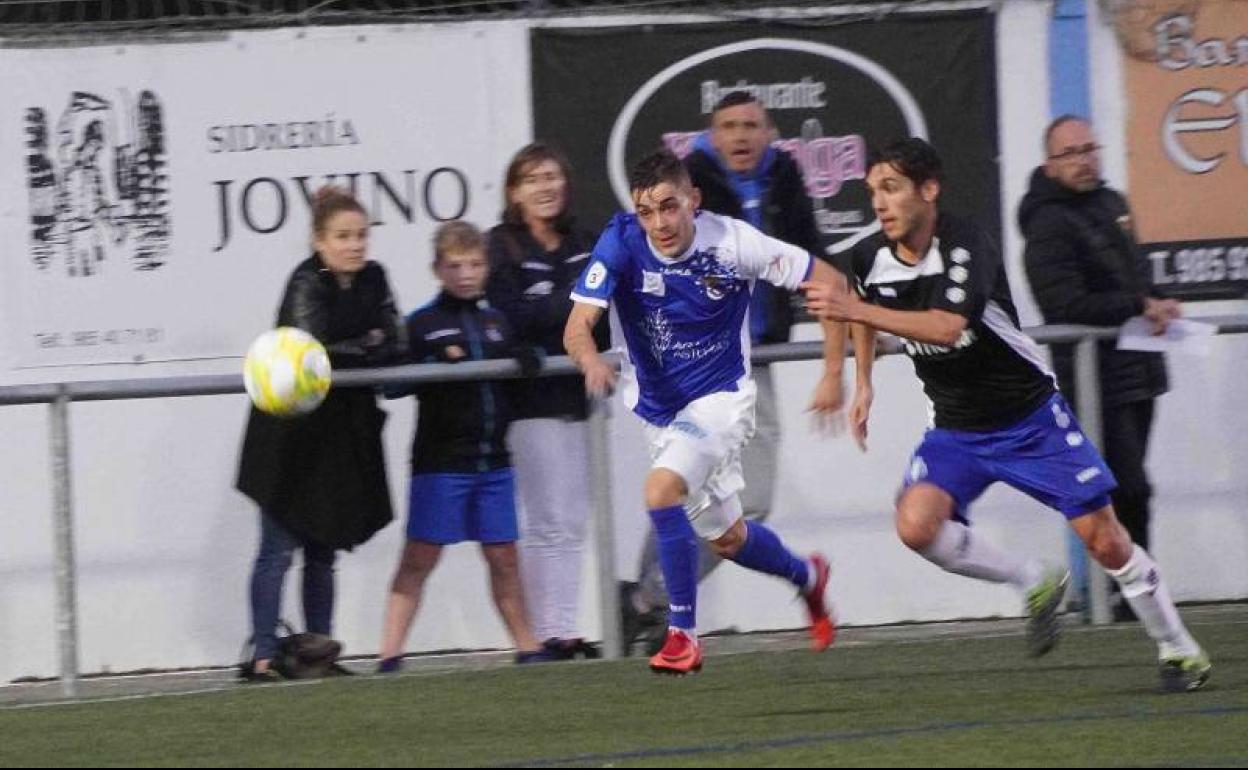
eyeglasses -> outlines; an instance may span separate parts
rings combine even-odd
[[[1073,160],[1084,157],[1090,157],[1095,155],[1102,149],[1102,145],[1096,144],[1090,144],[1080,147],[1076,147],[1068,148],[1059,153],[1048,155],[1049,159],[1057,161],[1066,161]]]

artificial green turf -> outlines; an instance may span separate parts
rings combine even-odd
[[[1214,677],[1205,692],[1158,696],[1152,646],[1137,625],[1068,635],[1054,653],[1039,662],[1023,658],[1021,637],[949,639],[835,647],[821,655],[795,650],[709,657],[701,676],[675,679],[653,677],[637,658],[616,663],[566,664],[240,688],[227,692],[0,712],[0,765],[114,766],[125,765],[275,766],[340,765],[442,766],[541,763],[604,766],[770,766],[857,765],[886,766],[1155,765],[1159,766],[1248,765],[1248,626],[1237,616],[1193,628],[1215,660]]]

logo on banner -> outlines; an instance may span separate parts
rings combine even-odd
[[[659,111],[667,125],[659,129],[665,145],[681,158],[693,152],[714,104],[728,94],[739,91],[750,93],[771,113],[780,135],[772,145],[791,154],[802,170],[808,193],[814,202],[816,222],[831,244],[828,252],[839,253],[880,229],[860,183],[866,176],[868,132],[874,127],[883,139],[903,135],[927,137],[926,120],[910,91],[884,67],[867,57],[836,46],[811,41],[776,38],[758,38],[718,46],[680,60],[654,75],[629,99],[614,122],[608,145],[608,169],[613,191],[623,207],[630,207],[625,154],[650,144]],[[696,130],[674,130],[681,123]],[[880,115],[886,117],[887,126],[882,128]]]
[[[169,257],[171,229],[165,129],[160,100],[154,92],[145,90],[131,102],[124,93],[118,103],[88,92],[73,92],[64,110],[51,114],[39,105],[25,109],[25,145],[31,245],[30,253],[35,267],[41,271],[58,270],[71,277],[86,278],[117,269],[148,271],[161,268]]]

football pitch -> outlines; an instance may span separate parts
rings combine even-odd
[[[7,766],[763,766],[1248,766],[1248,605],[1189,607],[1183,614],[1214,660],[1214,674],[1205,691],[1180,695],[1158,695],[1154,648],[1136,623],[1100,628],[1072,625],[1056,651],[1041,660],[1026,659],[1019,621],[1000,621],[847,629],[834,647],[819,656],[807,651],[798,633],[710,638],[704,673],[686,678],[655,678],[640,659],[515,667],[499,656],[429,657],[415,660],[404,675],[253,686],[233,685],[225,672],[150,686],[129,677],[123,695],[69,703],[42,700],[31,686],[0,687],[0,764]]]

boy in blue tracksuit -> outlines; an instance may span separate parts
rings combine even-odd
[[[425,582],[437,563],[444,546],[465,541],[480,542],[489,571],[494,600],[517,649],[516,662],[532,662],[549,658],[530,631],[520,586],[516,546],[517,530],[511,460],[504,440],[511,417],[511,387],[504,381],[431,384],[393,395],[416,394],[418,401],[417,428],[413,445],[407,540],[388,598],[381,654],[380,672],[398,671],[401,652],[419,606]],[[411,363],[444,362],[512,358],[520,352],[505,316],[483,298],[489,268],[482,233],[466,222],[454,221],[441,226],[434,236],[435,259],[433,269],[443,288],[434,300],[406,318]]]

